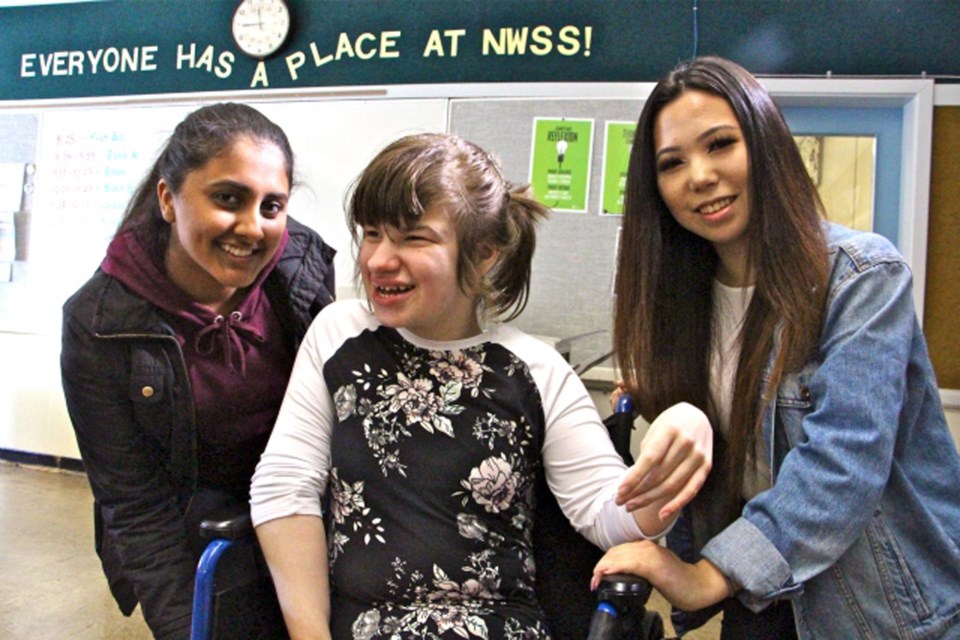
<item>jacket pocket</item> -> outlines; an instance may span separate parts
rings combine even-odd
[[[922,592],[895,537],[886,525],[882,512],[877,510],[867,527],[866,534],[890,606],[901,608],[893,613],[897,619],[905,619],[914,624],[929,617],[932,612],[922,596]]]
[[[128,397],[134,412],[135,419],[146,434],[164,447],[168,449],[172,426],[176,419],[174,411],[172,383],[169,379],[170,365],[163,366],[166,361],[164,352],[155,352],[151,349],[135,349],[132,354],[131,371],[128,384]]]
[[[782,427],[789,442],[780,444],[790,448],[794,447],[804,439],[803,430],[803,420],[814,410],[817,400],[813,395],[808,385],[819,367],[819,363],[815,361],[809,361],[798,371],[785,374],[777,390],[777,408]]]

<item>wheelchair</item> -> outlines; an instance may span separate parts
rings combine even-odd
[[[541,474],[538,483],[534,555],[538,570],[537,585],[538,599],[549,621],[553,638],[559,640],[658,640],[665,638],[661,615],[644,609],[652,587],[644,580],[632,575],[613,575],[605,577],[595,595],[588,590],[593,568],[602,555],[601,551],[571,528]],[[196,573],[191,640],[272,640],[288,638],[265,562],[259,552],[248,512],[214,514],[201,523],[201,536],[210,540],[199,561]],[[613,414],[604,421],[616,449],[628,464],[634,463],[629,449],[633,420],[633,409],[630,397],[622,396]]]

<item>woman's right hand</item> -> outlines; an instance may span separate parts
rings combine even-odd
[[[703,485],[712,466],[713,442],[713,430],[704,412],[688,403],[679,403],[663,411],[650,425],[640,445],[640,453],[635,463],[628,471],[619,489],[617,503],[632,511],[658,501],[667,501],[659,510],[658,515],[661,521],[666,521],[694,498]]]

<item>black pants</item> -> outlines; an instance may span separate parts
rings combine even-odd
[[[776,602],[759,613],[755,613],[744,606],[735,598],[730,598],[725,602],[723,610],[722,630],[720,640],[789,640],[797,638],[795,622],[791,604],[787,601]]]

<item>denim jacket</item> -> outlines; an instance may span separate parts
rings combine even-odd
[[[825,323],[817,357],[782,380],[765,416],[762,433],[769,453],[774,486],[747,502],[739,518],[708,541],[700,553],[744,588],[737,597],[756,612],[779,598],[792,601],[799,638],[960,639],[960,458],[947,426],[927,348],[913,307],[911,270],[892,245],[882,237],[828,225],[831,271]]]

